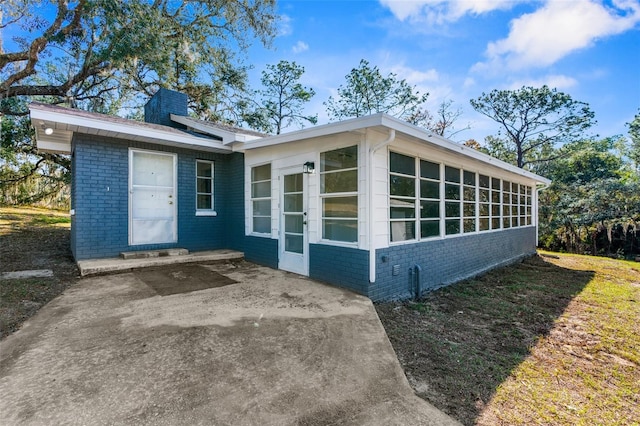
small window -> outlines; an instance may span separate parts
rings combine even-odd
[[[252,231],[256,233],[270,234],[271,230],[271,164],[266,164],[260,166],[252,167],[251,172],[251,194],[252,216]]]
[[[197,212],[213,212],[214,206],[214,161],[196,160],[196,208]]]

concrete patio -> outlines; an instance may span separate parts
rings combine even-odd
[[[211,264],[178,264],[119,274],[85,278],[40,310],[23,328],[0,343],[0,423],[4,424],[247,425],[452,425],[456,422],[413,394],[369,299],[295,275],[240,261]]]

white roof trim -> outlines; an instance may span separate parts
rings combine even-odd
[[[236,142],[242,142],[242,143],[262,138],[261,137],[240,133],[232,132],[216,127],[202,123],[188,117],[172,114],[170,116],[171,120],[204,133],[222,138],[222,144],[227,145]]]
[[[539,183],[548,185],[552,182],[548,179],[495,158],[471,148],[462,145],[386,114],[379,113],[374,115],[366,116],[323,125],[283,134],[266,137],[256,141],[246,143],[234,149],[243,151],[307,139],[347,132],[359,131],[373,127],[384,127],[417,139],[424,144],[436,147],[494,166],[535,181]]]
[[[128,123],[120,121],[116,122],[107,121],[97,117],[90,117],[78,115],[64,111],[52,111],[33,104],[29,106],[32,124],[36,129],[36,136],[39,148],[47,151],[47,139],[58,139],[67,136],[69,143],[69,149],[66,153],[70,153],[70,142],[71,134],[75,132],[80,133],[97,135],[172,146],[185,147],[207,151],[229,153],[233,150],[217,141],[195,136],[182,132],[142,126],[135,122]],[[51,136],[44,136],[44,131],[38,131],[47,127],[54,129]]]

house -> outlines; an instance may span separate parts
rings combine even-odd
[[[162,89],[145,106],[145,123],[55,106],[34,103],[29,106],[39,150],[72,154],[71,246],[75,260],[114,257],[125,251],[183,248],[193,251],[227,248],[242,251],[249,261],[301,274],[364,294],[375,300],[404,298],[469,277],[497,266],[510,263],[536,252],[538,187],[550,184],[548,180],[384,114],[361,117],[273,136],[188,118],[186,95]]]

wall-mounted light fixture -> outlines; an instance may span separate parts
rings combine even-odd
[[[315,166],[314,162],[305,162],[303,165],[303,173],[309,174],[313,174],[315,171]]]
[[[41,124],[41,128],[44,132],[47,135],[51,135],[53,132],[54,131],[53,128],[46,126],[46,125],[43,121]]]

